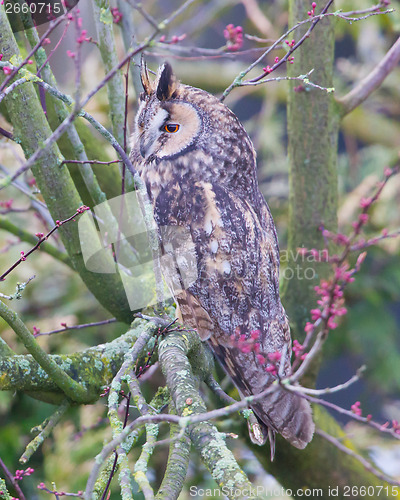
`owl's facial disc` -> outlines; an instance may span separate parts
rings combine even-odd
[[[147,159],[151,155],[163,159],[174,156],[184,151],[195,142],[201,130],[202,122],[197,110],[191,105],[187,103],[178,101],[170,101],[162,103],[157,111],[149,121],[142,134],[140,140],[140,151],[142,156]]]

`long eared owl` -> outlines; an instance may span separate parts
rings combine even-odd
[[[196,329],[202,340],[208,343],[242,395],[247,396],[259,394],[277,377],[276,369],[281,355],[284,363],[279,373],[290,373],[291,341],[289,323],[279,297],[279,250],[275,226],[267,204],[259,190],[256,174],[256,153],[249,137],[235,114],[213,96],[205,91],[181,84],[176,79],[169,64],[161,65],[155,82],[150,80],[146,67],[142,67],[142,82],[144,90],[140,98],[133,137],[131,158],[145,183],[154,211],[154,216],[158,227],[180,227],[190,235],[194,250],[195,279],[186,287],[174,287],[173,293],[179,309],[179,316],[184,325]],[[263,436],[269,435],[273,441],[274,431],[279,433],[297,448],[304,448],[312,438],[314,428],[310,406],[306,400],[292,393],[279,389],[251,406],[261,426]],[[168,246],[160,235],[162,248]],[[268,361],[274,358],[275,366]]]

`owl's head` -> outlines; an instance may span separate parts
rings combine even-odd
[[[141,77],[143,87],[135,122],[135,128],[132,138],[132,155],[134,159],[143,164],[162,161],[174,160],[184,155],[188,159],[187,154],[207,157],[210,163],[218,157],[221,166],[221,159],[229,153],[232,162],[233,157],[243,155],[245,148],[251,156],[252,152],[252,146],[245,131],[235,115],[214,96],[200,89],[181,84],[176,78],[169,63],[164,63],[159,69],[156,79],[152,81],[149,75],[145,64],[142,64]]]
[[[137,148],[143,159],[156,159],[171,158],[193,146],[203,131],[203,124],[202,115],[195,103],[186,101],[183,97],[184,86],[179,83],[174,74],[170,65],[166,63],[159,68],[155,81],[151,80],[145,64],[142,64],[141,77],[143,88],[139,101],[139,107],[136,118],[133,139],[133,148]]]

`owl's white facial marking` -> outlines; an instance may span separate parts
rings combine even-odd
[[[169,116],[168,112],[164,108],[159,108],[155,115],[149,121],[148,125],[144,131],[140,135],[140,153],[142,157],[146,159],[155,152],[160,135],[160,131],[164,125]],[[140,129],[140,122],[139,127]]]

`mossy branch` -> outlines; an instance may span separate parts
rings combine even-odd
[[[147,345],[154,333],[153,324],[148,322],[135,343],[125,356],[125,360],[120,369],[114,378],[111,384],[108,400],[108,415],[111,425],[113,438],[119,437],[123,429],[123,425],[118,416],[119,394],[121,387],[123,381],[127,381],[131,390],[131,398],[141,414],[148,414],[147,405],[141,393],[133,368],[143,350]],[[124,500],[130,499],[132,494],[131,489],[131,474],[128,461],[126,448],[130,446],[128,441],[118,446],[117,451],[118,455],[119,475],[122,496]],[[146,478],[142,470],[137,476],[138,483],[147,498],[148,487],[152,491]]]
[[[102,497],[108,481],[113,470],[114,456],[110,456],[106,466],[99,475],[94,487],[93,500],[100,500]],[[153,408],[155,413],[159,413],[165,406],[169,399],[168,390],[164,387],[160,387],[155,395],[148,405]],[[128,440],[124,444],[127,455],[146,429],[142,427],[133,431],[130,435]],[[118,463],[116,469],[119,469]]]
[[[171,442],[169,448],[169,452],[167,464],[163,479],[159,489],[156,495],[156,500],[177,500],[182,490],[186,476],[189,463],[190,449],[191,442],[186,430],[182,435],[182,431],[181,427],[175,424],[171,424],[170,429],[170,436]],[[170,413],[174,413],[175,411],[172,404],[170,407]]]
[[[19,460],[21,464],[25,464],[37,450],[48,436],[49,436],[54,428],[62,418],[63,416],[70,406],[70,403],[66,398],[57,409],[51,416],[51,417],[44,422],[41,427],[41,430],[37,436],[27,445],[25,450],[23,454]]]
[[[118,9],[123,17],[120,23],[124,45],[126,51],[130,50],[131,47],[137,47],[137,32],[134,20],[134,14],[135,12],[131,5],[125,0],[117,0]],[[138,98],[143,89],[140,77],[140,55],[138,54],[132,58],[130,69],[131,78],[136,98]]]
[[[88,164],[81,164],[79,168],[81,176],[94,204],[98,204],[107,200],[99,185],[90,165]],[[82,161],[88,160],[84,146],[80,138],[74,123],[72,123],[68,128],[66,132],[72,151],[73,155],[68,156],[68,158],[75,158]],[[47,54],[43,47],[39,47],[34,56],[38,67],[43,67],[41,73],[43,80],[53,87],[57,86],[56,80],[51,69],[49,64],[45,63],[47,59]],[[32,49],[39,44],[40,40],[36,27],[34,27],[30,15],[22,14],[22,18],[24,23],[25,28],[24,32]],[[65,103],[57,99],[51,100],[51,107],[54,107],[55,114],[58,118],[58,124],[68,117],[69,111]],[[78,191],[81,186],[77,185]],[[86,204],[91,205],[90,201]]]
[[[6,486],[4,479],[0,478],[0,500],[12,500],[12,496],[9,493]]]
[[[40,347],[32,334],[16,313],[9,308],[0,300],[0,315],[9,325],[14,331],[32,356],[57,386],[60,390],[61,389],[70,400],[79,403],[86,403],[92,401],[95,395],[84,387],[84,385],[74,380],[46,353]]]
[[[195,354],[194,362],[197,367],[204,366],[199,372],[195,367],[195,373],[209,372],[211,368],[209,356],[205,346],[200,340],[195,332],[185,331],[187,332],[171,332],[160,342],[159,351],[159,359],[177,414],[184,417],[203,413],[207,411],[206,407],[198,391],[199,380],[194,374],[188,356]],[[251,491],[251,484],[245,474],[240,468],[217,428],[209,420],[197,423],[189,424],[188,433],[193,444],[212,476],[220,487],[224,486],[232,491]],[[234,497],[228,494],[229,499]]]
[[[101,56],[106,74],[119,64],[113,31],[113,18],[111,13],[109,0],[92,0],[92,3],[99,47]],[[118,70],[112,78],[107,83],[107,90],[112,126],[113,134],[120,145],[124,144],[125,92],[122,71]]]
[[[83,351],[66,355],[47,355],[52,362],[63,369],[66,373],[73,377],[76,382],[81,383],[91,390],[91,393],[99,395],[102,387],[109,385],[122,364],[126,353],[136,341],[143,329],[149,323],[142,320],[135,320],[130,331],[109,343],[89,348]],[[59,400],[56,396],[62,393],[53,379],[45,372],[31,355],[13,355],[7,350],[7,357],[0,357],[0,390],[22,391],[33,394],[46,393],[51,403]],[[150,323],[150,327],[156,331],[157,327]],[[25,375],[21,377],[21,372]]]

